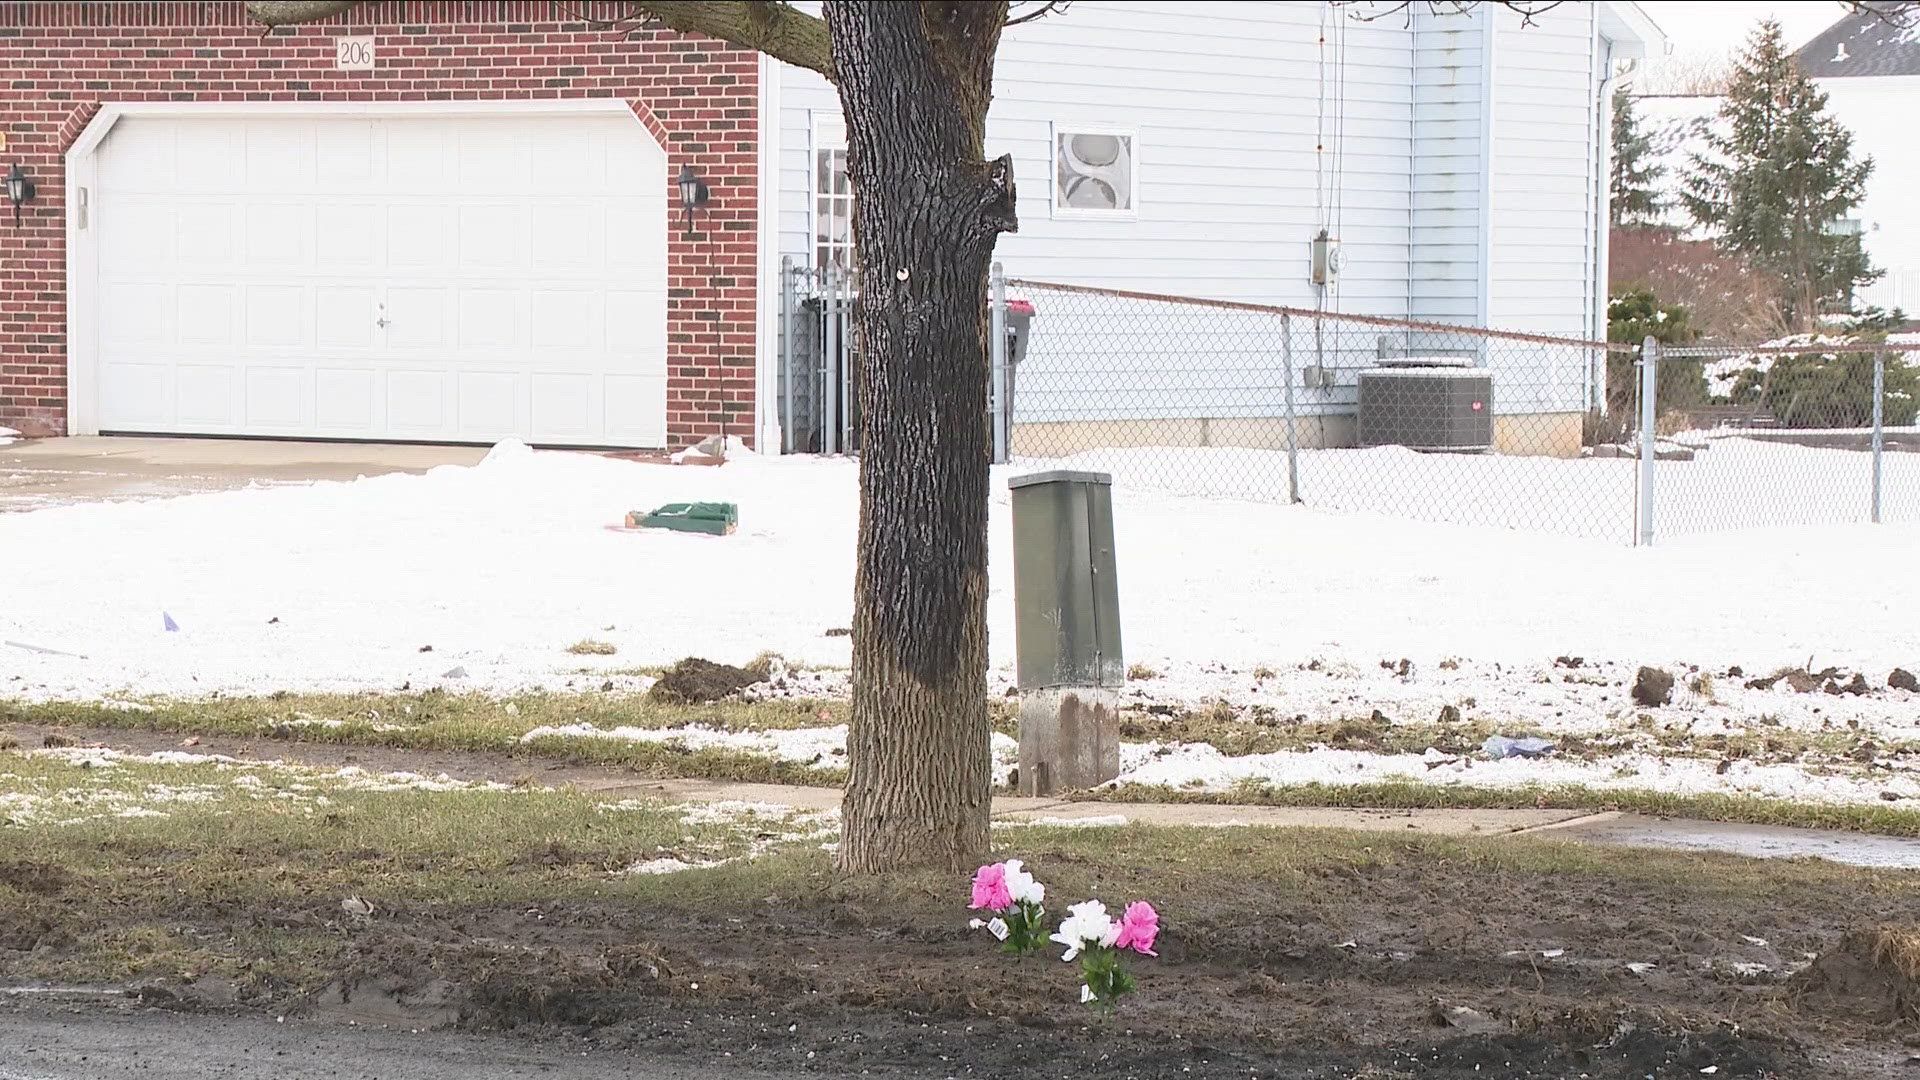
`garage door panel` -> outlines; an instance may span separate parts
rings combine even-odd
[[[388,371],[386,375],[386,428],[397,433],[422,437],[452,437],[447,425],[448,416],[447,405],[451,383],[451,377],[445,371]]]
[[[166,272],[172,267],[175,249],[176,209],[164,203],[140,198],[115,207],[103,217],[103,227],[109,227],[102,257],[112,266],[128,275]]]
[[[404,204],[388,208],[387,214],[387,258],[390,270],[400,270],[451,266],[456,247],[454,208],[448,206]]]
[[[449,129],[445,123],[437,120],[388,120],[382,124],[382,140],[385,162],[385,189],[396,194],[427,195],[446,192],[452,185],[450,162],[446,144]]]
[[[317,269],[329,272],[378,269],[382,260],[380,237],[385,221],[385,214],[381,208],[372,204],[319,205],[315,209],[314,253]]]
[[[607,348],[618,355],[657,350],[664,354],[666,340],[666,322],[664,292],[641,290],[619,290],[606,293],[605,339]]]
[[[461,127],[455,134],[455,180],[460,191],[479,194],[511,194],[529,191],[532,172],[529,140],[509,122],[491,121]]]
[[[525,260],[521,240],[525,225],[521,208],[517,204],[464,205],[458,210],[457,228],[458,269],[468,272],[494,272],[523,265]]]
[[[549,442],[657,446],[665,444],[667,169],[665,155],[632,116],[589,117],[160,117],[123,119],[102,144],[96,223],[100,233],[99,366],[102,425],[112,430],[472,440],[515,436]]]
[[[260,429],[298,430],[307,426],[308,417],[305,407],[305,389],[312,375],[305,367],[251,365],[245,371],[244,421],[248,426]]]
[[[377,127],[373,121],[321,122],[315,129],[314,181],[316,193],[336,193],[359,192],[373,189],[376,174],[375,147]]]
[[[532,431],[536,439],[561,442],[586,440],[594,435],[593,417],[598,375],[586,372],[540,372],[533,375],[531,389]]]
[[[666,440],[665,411],[663,406],[666,390],[666,375],[609,375],[604,378],[603,409],[603,425],[610,442],[647,446],[662,446]]]
[[[621,270],[657,271],[660,276],[660,284],[664,287],[665,269],[664,262],[649,253],[659,250],[664,238],[664,219],[666,208],[664,199],[620,198],[607,200],[605,238],[607,266]],[[622,273],[621,280],[632,280]]]
[[[236,340],[235,326],[241,292],[238,286],[218,284],[182,284],[175,292],[177,327],[174,338],[182,344],[229,346]]]
[[[234,420],[235,369],[229,365],[181,364],[177,370],[175,381],[177,397],[176,408],[181,419],[215,428],[230,428]]]
[[[251,191],[310,192],[315,190],[315,143],[313,123],[304,121],[263,121],[247,123],[244,128],[246,182]]]
[[[331,286],[317,286],[315,292],[315,341],[323,349],[345,349],[364,350],[373,347],[378,316],[376,291],[371,288]]]
[[[315,210],[309,205],[286,203],[256,203],[248,207],[246,225],[246,259],[249,271],[254,272],[304,268],[311,262],[312,251],[309,241],[314,229]]]
[[[534,207],[531,231],[532,265],[538,270],[600,270],[604,258],[605,228],[593,205],[586,203],[558,203]]]
[[[593,331],[604,319],[598,292],[583,290],[539,290],[531,296],[530,347],[536,350],[593,350],[597,344]]]
[[[108,346],[167,345],[173,341],[173,288],[157,282],[122,281],[109,283],[105,289],[99,314],[102,342]]]
[[[456,377],[456,423],[460,434],[480,438],[497,438],[525,430],[521,406],[525,397],[523,377],[516,373],[462,371]]]
[[[388,349],[405,351],[442,348],[452,340],[448,331],[451,306],[451,288],[424,288],[392,288],[386,294],[388,326],[384,328]]]
[[[316,372],[314,400],[315,426],[325,432],[337,434],[369,433],[375,430],[376,406],[375,402],[376,374],[370,370],[334,369],[322,368]]]
[[[513,349],[525,345],[523,311],[526,301],[525,295],[516,291],[483,289],[462,289],[459,296],[457,344],[461,350]]]
[[[237,231],[234,208],[224,203],[182,202],[176,208],[177,232],[175,248],[181,268],[197,270],[219,266],[230,266],[238,261],[234,239]]]
[[[608,141],[598,137],[590,124],[568,123],[568,129],[544,154],[537,166],[539,171],[548,175],[566,177],[569,191],[573,193],[597,195],[608,193]]]
[[[283,347],[298,346],[306,340],[304,321],[307,304],[307,290],[300,286],[276,285],[251,285],[245,289],[245,344],[251,347]]]
[[[101,403],[102,427],[106,430],[120,430],[125,427],[164,421],[171,418],[173,370],[171,365],[154,363],[124,363],[108,360],[103,366]]]
[[[224,189],[233,183],[238,151],[236,145],[242,134],[230,125],[218,124],[176,125],[168,127],[176,164],[164,178],[160,190],[183,192],[199,192]],[[117,140],[121,134],[117,124],[111,137]],[[146,124],[159,124],[161,121],[142,121]]]

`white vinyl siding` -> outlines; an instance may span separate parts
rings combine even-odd
[[[1008,30],[1000,48],[986,153],[1014,155],[1021,228],[999,242],[998,256],[1015,276],[1200,296],[1306,305],[1316,301],[1307,278],[1308,241],[1321,224],[1315,189],[1321,7],[1318,3],[1128,3],[1081,0],[1065,12]],[[1384,315],[1407,315],[1412,65],[1405,27],[1391,19],[1373,23],[1347,22],[1342,217],[1336,230],[1348,264],[1329,306]],[[1136,132],[1139,211],[1107,220],[1052,216],[1051,131],[1077,125]],[[838,111],[837,94],[818,74],[782,65],[780,254],[809,260],[811,113]]]
[[[1496,325],[1584,334],[1592,315],[1593,4],[1569,3],[1523,27],[1512,12],[1439,13],[1418,4],[1408,14],[1359,23],[1317,2],[1191,3],[1082,0],[1063,12],[1008,30],[1000,50],[986,152],[1014,154],[1022,228],[1001,239],[997,253],[1011,275],[1185,295],[1309,305],[1317,301],[1307,277],[1308,242],[1326,213],[1315,193],[1323,15],[1329,42],[1328,93],[1333,95],[1336,47],[1344,34],[1344,117],[1337,221],[1328,222],[1348,260],[1327,306],[1360,313],[1472,322],[1484,312]],[[1055,217],[1051,200],[1052,131],[1078,124],[1137,132],[1139,211],[1110,219]],[[812,261],[814,115],[838,115],[838,96],[823,77],[781,65],[779,252],[802,264]],[[1483,119],[1495,115],[1493,191],[1482,191]],[[1492,109],[1486,102],[1486,20],[1496,18]],[[1335,102],[1329,97],[1327,158],[1332,158]],[[1484,199],[1493,200],[1487,235],[1482,234]]]
[[[1478,320],[1479,302],[1483,90],[1484,34],[1480,19],[1437,15],[1423,8],[1415,12],[1411,37],[1414,114],[1414,135],[1410,165],[1412,180],[1409,316],[1416,319],[1468,323]]]
[[[1594,253],[1593,204],[1596,98],[1592,4],[1569,4],[1527,27],[1512,10],[1495,10],[1494,131],[1488,314],[1490,323],[1498,328],[1580,336],[1591,334]]]

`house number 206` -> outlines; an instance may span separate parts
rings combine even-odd
[[[370,36],[355,36],[337,38],[336,68],[344,70],[361,70],[372,69],[375,65],[375,55],[374,38]]]

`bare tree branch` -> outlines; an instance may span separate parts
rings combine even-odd
[[[1009,27],[1032,21],[1056,13],[1064,13],[1073,0],[1042,0],[1038,8],[1034,10],[1009,19],[1003,25]]]
[[[362,0],[262,0],[246,4],[249,17],[270,29],[280,26],[319,21],[341,14],[357,6]]]
[[[1870,15],[1896,28],[1908,28],[1920,23],[1920,3],[1915,0],[1889,0],[1885,2],[1869,2],[1865,0],[1842,0],[1841,6],[1852,13]]]
[[[635,0],[634,7],[644,10],[670,29],[699,33],[762,52],[774,58],[833,77],[828,33],[825,21],[801,11],[782,0]]]
[[[601,26],[622,26],[648,18],[668,28],[717,38],[832,77],[829,42],[825,22],[781,0],[628,0],[632,16],[585,20]],[[251,17],[269,28],[325,20],[376,0],[250,0],[246,7]]]

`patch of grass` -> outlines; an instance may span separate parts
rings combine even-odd
[[[1632,812],[1650,816],[1681,817],[1715,821],[1830,829],[1903,837],[1920,837],[1920,812],[1887,806],[1834,805],[1715,793],[1689,795],[1638,789],[1603,789],[1580,785],[1533,785],[1511,788],[1392,781],[1352,785],[1276,785],[1254,782],[1238,784],[1229,792],[1196,791],[1133,784],[1078,793],[1078,797],[1100,801],[1396,809],[1553,809]]]
[[[837,875],[809,825],[766,819],[714,822],[675,805],[606,801],[586,793],[544,790],[360,791],[328,774],[251,765],[116,763],[91,769],[56,754],[0,754],[0,792],[100,793],[224,786],[221,797],[163,804],[164,816],[31,822],[11,829],[0,863],[0,958],[14,977],[95,981],[220,976],[260,996],[312,991],[353,963],[364,937],[424,912],[496,913],[517,926],[530,910],[565,902],[602,905],[606,911],[677,914],[705,925],[764,918],[767,910],[836,911],[857,925],[953,922],[964,900],[964,874],[929,871],[868,878]],[[1762,860],[1710,854],[1623,849],[1528,837],[1443,837],[1304,829],[1143,827],[1079,829],[1036,826],[996,837],[1002,854],[1027,858],[1059,896],[1150,897],[1176,920],[1188,956],[1244,946],[1248,913],[1344,907],[1359,882],[1390,882],[1397,888],[1479,880],[1584,895],[1659,894],[1665,903],[1732,896],[1778,911],[1896,904],[1920,883],[1920,873],[1850,867],[1818,860]],[[666,857],[699,864],[754,851],[759,857],[665,875],[622,874],[632,864]],[[252,775],[274,790],[315,787],[292,800],[234,781]],[[348,895],[373,904],[370,924],[341,911]],[[1890,954],[1911,958],[1913,941],[1901,939]]]
[[[1920,980],[1920,930],[1913,927],[1882,928],[1877,931],[1873,949],[1873,960],[1891,967],[1907,980]]]
[[[0,702],[0,721],[68,727],[275,738],[335,745],[508,753],[629,767],[648,775],[812,784],[838,783],[845,773],[838,762],[793,763],[737,751],[687,749],[671,743],[644,743],[595,738],[522,739],[536,728],[584,724],[599,728],[623,726],[652,729],[695,725],[733,732],[798,729],[845,721],[845,703],[793,699],[757,702],[730,701],[691,705],[662,703],[644,695],[539,692],[500,697],[477,693],[457,694],[437,690],[403,694],[282,694],[187,701],[160,699],[127,703]]]
[[[583,639],[568,646],[566,650],[569,654],[602,656],[613,655],[618,651],[616,646],[611,643],[595,639]]]
[[[1143,663],[1135,663],[1130,665],[1126,673],[1127,679],[1135,681],[1154,680],[1162,677],[1162,673],[1155,669]]]
[[[616,803],[584,791],[420,782],[415,778],[248,763],[165,764],[130,757],[87,762],[82,755],[0,754],[0,798],[28,808],[8,832],[7,864],[55,866],[74,878],[136,883],[178,879],[188,891],[283,899],[318,898],[330,906],[347,895],[468,901],[496,893],[495,875],[531,874],[557,890],[599,885],[634,862],[669,856],[696,863],[736,857],[750,849],[757,826],[741,829],[713,815],[690,814],[694,807],[626,800]],[[0,873],[0,894],[27,893],[20,882]]]

